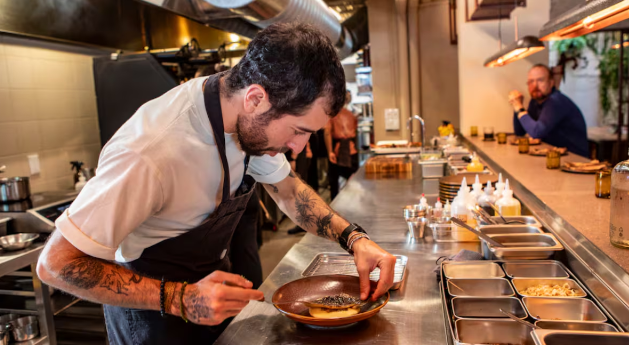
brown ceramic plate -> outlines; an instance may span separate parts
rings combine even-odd
[[[358,277],[343,275],[321,275],[302,278],[285,284],[276,290],[272,298],[275,307],[283,314],[294,321],[315,326],[332,327],[341,326],[364,320],[371,317],[379,312],[389,301],[389,296],[388,292],[384,295],[374,302],[369,302],[362,306],[358,314],[348,317],[329,319],[312,317],[309,313],[309,309],[301,302],[278,304],[284,301],[309,301],[330,295],[345,293],[356,297],[360,296],[360,289]]]

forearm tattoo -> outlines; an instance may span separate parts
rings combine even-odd
[[[129,290],[133,284],[138,284],[142,281],[143,277],[139,275],[131,273],[130,278],[124,278],[128,273],[121,272],[124,268],[111,264],[107,264],[98,259],[90,257],[85,257],[74,260],[61,269],[60,275],[61,279],[70,285],[86,290],[91,290],[97,287],[103,288],[119,295],[128,295]]]
[[[307,186],[305,188],[298,192],[295,199],[296,217],[296,222],[304,229],[315,227],[317,235],[333,240],[337,240],[339,235],[332,229],[332,221],[333,217],[337,216],[331,208],[321,200],[315,197],[315,192]]]

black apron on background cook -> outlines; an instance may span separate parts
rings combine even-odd
[[[254,190],[255,182],[251,176],[246,175],[248,158],[245,161],[245,176],[234,197],[230,197],[230,179],[229,168],[225,150],[224,128],[219,93],[219,79],[222,74],[216,74],[209,77],[204,88],[204,101],[222,163],[224,175],[222,189],[222,201],[210,216],[198,226],[179,236],[165,240],[145,249],[139,259],[122,265],[133,271],[145,276],[161,280],[162,276],[168,281],[195,283],[216,270],[229,271],[231,266],[228,253],[234,231]],[[179,316],[167,315],[163,319],[158,311],[134,309],[104,305],[105,317],[110,344],[134,345],[212,344],[228,324],[210,327],[187,323]]]

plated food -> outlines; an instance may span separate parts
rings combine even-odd
[[[541,143],[541,139],[533,138],[529,137],[529,145],[540,145]],[[516,138],[510,140],[509,143],[512,145],[519,145],[517,136]]]
[[[597,160],[593,160],[589,162],[566,162],[561,165],[561,170],[568,172],[580,173],[591,174],[595,173],[601,170],[609,168],[609,164],[606,162],[601,162]]]
[[[584,295],[581,292],[571,288],[568,283],[565,283],[561,285],[556,284],[552,285],[548,284],[541,284],[529,287],[523,290],[519,291],[520,294],[528,296],[537,297],[580,297]]]
[[[315,300],[307,304],[311,316],[315,317],[328,319],[352,316],[359,313],[362,302],[359,298],[351,296],[345,293],[327,296]]]
[[[567,148],[559,148],[555,147],[553,148],[531,148],[529,152],[529,155],[538,156],[546,156],[549,151],[552,150],[557,152],[561,155],[567,155]]]

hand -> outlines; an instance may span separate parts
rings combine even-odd
[[[354,257],[360,281],[361,299],[366,301],[371,291],[371,285],[369,275],[376,267],[380,267],[380,278],[377,284],[376,290],[373,294],[372,300],[374,301],[389,290],[393,284],[395,264],[396,258],[381,248],[374,242],[365,238],[357,240],[353,245]]]
[[[250,300],[260,300],[264,299],[264,294],[260,291],[251,289],[253,284],[241,276],[221,271],[216,271],[194,284],[188,285],[185,290],[183,301],[186,317],[193,323],[205,325],[218,325],[228,318],[237,315],[248,304]],[[172,315],[180,316],[179,303],[173,303],[171,310]],[[174,298],[180,298],[177,292]]]
[[[523,101],[524,97],[523,96],[519,91],[515,90],[510,92],[508,98],[509,102],[513,107],[514,111],[518,111],[519,109],[523,108]]]
[[[329,161],[334,164],[337,164],[337,158],[334,152],[330,152],[328,153],[329,159]]]

